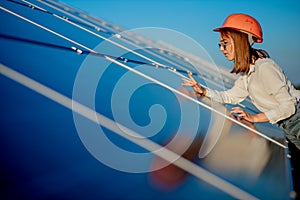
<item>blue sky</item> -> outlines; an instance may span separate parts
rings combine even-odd
[[[300,80],[298,77],[300,73],[299,59],[300,45],[300,41],[298,36],[300,32],[300,1],[296,0],[287,0],[283,1],[275,0],[271,1],[253,0],[225,0],[134,0],[60,0],[63,2],[109,22],[116,24],[126,29],[140,28],[145,27],[158,27],[172,29],[180,32],[190,37],[195,40],[206,49],[217,65],[230,69],[234,66],[232,62],[228,62],[220,52],[217,46],[219,38],[219,34],[211,30],[221,25],[226,17],[232,13],[245,13],[253,16],[260,22],[263,29],[264,39],[263,43],[254,45],[255,48],[261,48],[267,50],[273,59],[279,64],[293,84],[300,84]]]

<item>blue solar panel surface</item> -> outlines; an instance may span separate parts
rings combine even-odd
[[[223,69],[217,70],[213,64],[167,44],[150,39],[142,35],[142,31],[126,31],[121,28],[56,1],[11,1],[1,1],[0,14],[2,27],[0,32],[1,48],[1,123],[0,150],[1,168],[1,196],[5,199],[181,199],[233,199],[237,198],[266,199],[289,199],[291,180],[283,133],[276,127],[263,123],[250,127],[228,117],[228,110],[233,106],[220,105],[208,99],[198,99],[179,86],[188,70],[193,72],[196,79],[205,86],[217,89],[228,88],[234,83],[234,77]],[[165,159],[173,156],[172,152],[178,153],[192,162],[180,160],[174,164],[180,168],[166,168],[155,171],[156,163],[164,163],[156,157],[158,153]],[[257,112],[247,99],[241,106],[251,112]],[[164,152],[160,154],[159,148],[170,143],[171,155]],[[20,84],[16,73],[23,74],[25,81]],[[36,87],[34,92],[25,82]],[[62,104],[60,96],[65,98],[66,104]],[[152,142],[159,147],[146,146]],[[48,88],[58,93],[57,97]],[[193,173],[190,166],[197,168]],[[166,189],[166,184],[174,187]],[[84,112],[91,117],[83,116]]]

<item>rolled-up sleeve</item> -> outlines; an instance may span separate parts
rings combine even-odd
[[[248,96],[248,92],[245,87],[244,80],[242,80],[246,77],[242,76],[236,80],[234,85],[231,89],[224,91],[214,91],[216,90],[207,89],[206,96],[216,101],[221,103],[236,104],[242,101]]]
[[[269,65],[264,65],[261,70],[260,73],[264,74],[265,79],[262,79],[263,87],[264,85],[265,89],[269,95],[273,96],[279,104],[278,106],[273,109],[266,111],[265,114],[271,123],[275,123],[283,119],[285,119],[295,113],[295,108],[296,100],[289,92],[289,91],[288,87],[286,83],[286,79],[284,75],[280,70],[273,67]]]

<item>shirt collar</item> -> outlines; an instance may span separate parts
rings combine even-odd
[[[250,65],[250,68],[248,74],[249,75],[255,71],[255,65]]]

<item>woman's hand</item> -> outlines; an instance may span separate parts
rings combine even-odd
[[[266,113],[251,114],[243,110],[242,108],[238,107],[233,107],[231,113],[233,115],[237,114],[239,116],[235,117],[237,118],[237,120],[241,121],[242,119],[252,123],[261,122],[269,122],[269,120],[265,114]]]
[[[183,85],[181,86],[189,86],[193,88],[195,92],[201,96],[205,96],[206,92],[206,90],[202,87],[200,85],[192,76],[192,74],[190,71],[188,74],[189,79],[184,79],[186,78],[181,79],[185,82],[181,84]]]
[[[255,119],[254,115],[251,114],[243,110],[243,109],[239,107],[236,107],[232,108],[232,109],[230,113],[236,117],[238,119],[236,120],[242,121],[240,120],[245,120],[249,122],[253,123],[255,122],[254,117]]]

